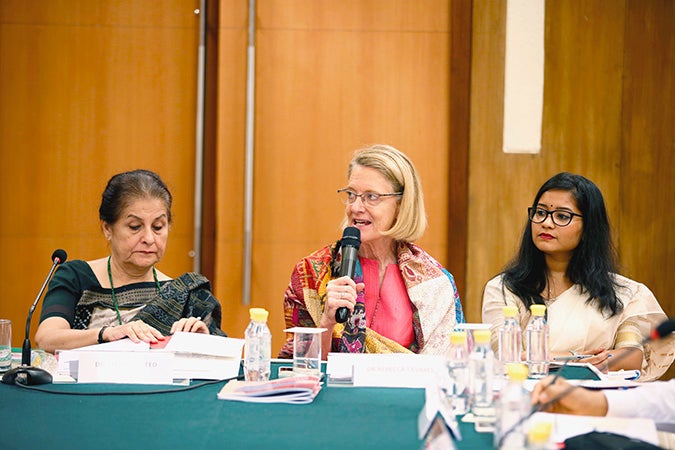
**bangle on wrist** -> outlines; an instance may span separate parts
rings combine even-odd
[[[100,330],[98,334],[98,338],[97,340],[99,344],[101,344],[107,342],[109,341],[104,340],[104,336],[103,335],[106,328],[108,328],[108,326],[103,326]]]

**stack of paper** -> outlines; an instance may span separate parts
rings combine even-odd
[[[198,379],[223,379],[237,377],[239,369],[243,340],[198,333],[178,332],[156,344],[151,345],[145,342],[135,343],[127,339],[70,350],[57,351],[58,369],[53,382],[104,383],[155,384],[173,384],[181,380]]]
[[[261,403],[280,403],[303,404],[311,403],[321,389],[320,378],[316,376],[312,376],[298,375],[275,380],[259,382],[232,380],[225,384],[217,395],[217,399]]]

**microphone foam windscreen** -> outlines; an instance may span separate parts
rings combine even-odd
[[[346,227],[343,232],[341,243],[342,247],[346,245],[355,247],[358,249],[360,246],[360,230],[355,227]]]
[[[663,322],[657,326],[656,330],[656,334],[661,338],[665,337],[669,335],[675,331],[675,319],[668,319]]]
[[[58,249],[53,252],[53,253],[51,258],[53,262],[56,259],[58,259],[58,263],[56,264],[60,264],[66,261],[67,257],[67,253],[62,249]]]

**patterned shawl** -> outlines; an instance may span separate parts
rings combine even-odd
[[[355,329],[365,321],[358,321],[360,314],[352,314],[352,329],[346,330],[348,335],[344,340],[345,324],[338,324],[333,331],[333,343],[331,351],[364,351],[370,353],[396,353],[413,352],[423,354],[444,354],[448,346],[450,333],[456,324],[465,322],[458,293],[452,275],[440,265],[437,261],[415,244],[402,242],[397,244],[397,260],[413,309],[413,327],[415,339],[410,348],[406,348],[368,328],[364,329],[363,349],[357,348],[361,339],[354,338]],[[286,324],[288,328],[296,326],[316,327],[322,315],[325,301],[327,283],[339,273],[341,259],[338,241],[306,257],[297,264],[291,276],[291,280],[285,294],[284,304]],[[286,343],[278,356],[292,358],[293,348],[293,334],[288,334]],[[357,275],[361,270],[358,265]],[[349,345],[355,347],[350,350]]]
[[[221,306],[217,299],[211,294],[209,281],[201,274],[189,272],[163,285],[158,295],[147,303],[132,320],[140,320],[155,328],[164,335],[169,335],[172,324],[183,317],[199,317],[208,327],[211,334],[226,336],[221,329]]]

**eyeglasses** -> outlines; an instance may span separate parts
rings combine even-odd
[[[349,188],[338,189],[337,192],[341,198],[344,204],[353,204],[357,198],[361,198],[364,205],[371,206],[377,206],[385,197],[400,196],[404,192],[386,193],[380,193],[372,192],[368,191],[361,194],[357,194]]]
[[[575,216],[582,218],[584,216],[564,210],[557,210],[549,211],[545,209],[536,207],[528,207],[528,216],[530,221],[534,223],[543,223],[548,217],[550,215],[554,224],[560,226],[568,226]]]

